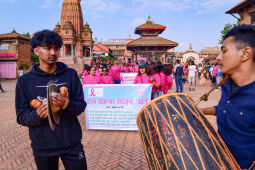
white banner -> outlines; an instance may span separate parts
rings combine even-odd
[[[121,84],[133,84],[136,76],[138,74],[136,73],[120,73],[120,76]]]
[[[145,104],[146,105],[150,100],[151,98],[151,90],[152,88],[150,84],[137,85],[135,84],[130,85],[112,84],[106,84],[102,85],[83,85],[85,101],[87,102],[87,106],[85,110],[86,128],[89,129],[94,129],[117,130],[137,130],[136,119],[138,114]]]

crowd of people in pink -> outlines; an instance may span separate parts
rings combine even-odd
[[[120,73],[137,73],[135,78],[133,84],[152,84],[152,99],[162,95],[168,93],[168,90],[172,88],[173,84],[173,77],[176,84],[176,92],[183,92],[183,87],[185,82],[188,82],[189,86],[188,91],[194,91],[197,83],[197,79],[199,79],[199,85],[201,86],[205,85],[205,80],[210,78],[212,86],[215,86],[222,78],[219,67],[217,63],[213,65],[203,65],[201,64],[195,65],[194,60],[188,63],[180,63],[180,60],[178,60],[173,64],[162,64],[162,62],[158,62],[124,63],[118,61],[114,61],[112,64],[108,59],[105,63],[98,61],[95,63],[92,59],[90,65],[84,64],[81,76],[83,84],[120,84],[121,80]]]

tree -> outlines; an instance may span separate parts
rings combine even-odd
[[[240,25],[240,23],[238,20],[236,24],[231,24],[229,23],[225,24],[224,28],[221,32],[221,39],[218,40],[220,45],[221,44],[222,44],[224,40],[223,39],[224,35],[228,32],[233,28]]]
[[[27,33],[23,33],[23,35],[29,37],[30,39],[30,35],[28,31]]]

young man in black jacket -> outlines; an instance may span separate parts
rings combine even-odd
[[[58,169],[59,156],[64,164],[65,169],[69,169],[82,170],[87,169],[86,161],[83,146],[81,143],[82,135],[81,127],[77,118],[84,110],[86,106],[86,102],[84,100],[83,89],[79,78],[75,70],[67,68],[65,64],[58,62],[56,62],[59,55],[59,50],[62,45],[62,39],[57,33],[48,30],[44,30],[34,34],[33,38],[31,40],[31,45],[35,53],[39,58],[39,64],[36,64],[30,72],[24,75],[19,78],[16,87],[16,106],[17,122],[21,125],[29,127],[29,134],[36,164],[39,170]],[[56,127],[55,131],[51,131],[48,120],[48,114],[46,101],[47,95],[47,86],[52,79],[56,84],[58,89],[63,86],[67,87],[69,95],[68,97],[64,97],[59,94],[53,96],[53,101],[60,109],[60,122]],[[39,99],[42,103],[40,107],[36,109],[30,106],[30,101],[34,99]]]

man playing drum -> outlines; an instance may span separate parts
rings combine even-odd
[[[222,45],[220,54],[217,58],[220,64],[221,73],[230,77],[228,81],[222,86],[222,93],[221,98],[217,106],[201,109],[205,115],[216,115],[217,119],[218,131],[221,136],[236,160],[238,162],[242,169],[246,169],[250,168],[255,160],[255,25],[243,25],[235,27],[224,36],[224,41]]]

